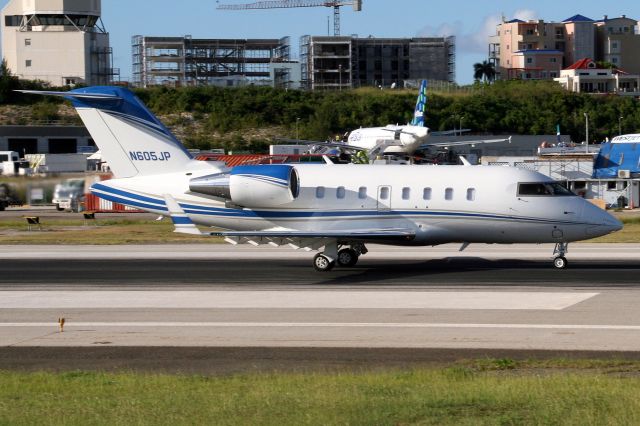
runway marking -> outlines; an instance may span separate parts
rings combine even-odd
[[[0,291],[0,309],[170,309],[376,309],[437,309],[460,310],[562,310],[600,294],[585,292],[493,292],[461,291],[441,292],[419,291],[338,291],[334,290],[314,291],[294,291]]]
[[[69,322],[65,325],[65,329],[81,327],[148,327],[165,328],[188,327],[235,328],[271,328],[275,327],[322,328],[422,328],[426,329],[433,328],[448,328],[461,329],[465,328],[478,329],[550,329],[605,330],[640,331],[640,325],[626,325],[550,324],[488,324],[466,323],[313,323],[289,322],[285,323],[275,322]],[[0,323],[0,327],[4,328],[19,327],[59,327],[57,322],[16,322],[14,323]]]

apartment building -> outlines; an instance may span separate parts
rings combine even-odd
[[[640,22],[622,15],[620,18],[609,19],[606,15],[603,20],[595,23],[596,27],[596,60],[600,60],[608,62],[625,71],[632,74],[640,74],[640,32],[639,28]]]
[[[23,79],[40,80],[47,82],[54,86],[73,85],[78,84],[97,85],[110,84],[119,74],[118,70],[112,68],[112,50],[109,44],[109,36],[101,20],[101,0],[10,0],[2,10],[0,24],[3,57],[12,73]]]
[[[592,58],[597,61],[607,61],[633,74],[640,73],[640,57],[637,53],[640,46],[640,35],[638,29],[638,21],[625,17],[610,19],[606,16],[599,22],[578,14],[561,22],[527,21],[516,19],[503,22],[496,27],[496,34],[489,39],[489,60],[495,65],[498,79],[548,79],[559,78],[561,70],[585,58]]]

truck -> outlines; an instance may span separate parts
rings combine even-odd
[[[13,174],[14,162],[19,162],[19,156],[18,152],[12,151],[0,151],[0,175],[5,174]]]
[[[15,204],[15,200],[12,196],[11,190],[8,184],[2,183],[0,186],[0,211],[4,211],[10,204]]]
[[[73,178],[71,179],[67,179],[56,185],[55,187],[52,201],[58,211],[69,211],[76,212],[80,211],[85,191],[85,178]]]

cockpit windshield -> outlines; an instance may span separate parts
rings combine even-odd
[[[518,196],[528,197],[531,196],[574,196],[576,195],[561,184],[557,182],[538,182],[534,183],[518,183]]]

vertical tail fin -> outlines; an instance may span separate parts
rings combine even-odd
[[[427,95],[427,80],[422,80],[418,96],[413,118],[410,124],[413,126],[425,127],[424,114],[426,109]]]
[[[131,91],[125,88],[104,86],[105,87],[88,87],[65,92],[21,91],[27,93],[60,96],[71,101],[105,159],[109,164],[115,175],[119,178],[184,171],[192,160],[192,156],[172,134],[146,107]]]

